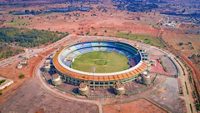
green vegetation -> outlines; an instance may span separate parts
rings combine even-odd
[[[135,34],[126,33],[122,32],[118,32],[116,35],[116,37],[128,39],[138,41],[140,41],[144,43],[159,47],[163,48],[164,46],[160,39],[158,38],[147,35]]]
[[[18,45],[16,46],[28,47],[32,47],[39,46],[43,44],[52,43],[58,40],[67,35],[68,35],[68,33],[56,32],[41,30],[30,29],[22,28],[0,28],[0,59],[7,58],[11,56],[13,56],[20,53],[24,51],[18,47],[15,46]]]
[[[20,73],[18,77],[20,79],[22,79],[26,76],[22,73]]]
[[[0,80],[0,85],[4,83],[6,80],[4,79],[2,80]]]
[[[8,44],[0,42],[0,59],[7,58],[9,57],[20,53],[24,51],[23,50],[15,47],[15,48],[8,45]]]
[[[196,102],[195,105],[197,110],[200,111],[200,103],[198,102]]]
[[[7,26],[17,27],[22,26],[20,27],[29,25],[29,20],[25,18],[17,18],[15,19],[14,19],[10,21],[5,22],[5,24],[9,25]]]
[[[74,69],[76,69],[82,71],[89,72],[104,73],[115,72],[124,70],[129,68],[128,61],[128,59],[124,56],[118,53],[114,52],[96,51],[92,52],[91,52],[83,54],[77,57],[74,62],[73,62],[71,67]]]
[[[67,33],[59,32],[55,32],[43,30],[30,29],[22,28],[0,28],[0,42],[10,43],[14,43],[20,46],[25,47],[32,47],[39,46],[43,44],[52,43],[57,41],[67,35],[69,34]]]

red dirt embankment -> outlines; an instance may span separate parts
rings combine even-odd
[[[193,78],[195,83],[195,87],[197,91],[199,100],[200,98],[200,96],[199,98],[200,94],[199,95],[200,91],[200,86],[199,88],[200,84],[200,72],[198,70],[190,60],[186,57],[182,55],[181,56],[181,57],[187,64],[190,68],[192,72]]]

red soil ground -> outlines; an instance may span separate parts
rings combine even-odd
[[[48,50],[50,51],[47,51],[38,55],[37,57],[34,57],[28,60],[28,65],[24,67],[21,69],[17,69],[16,67],[18,63],[18,61],[12,63],[12,64],[5,67],[1,67],[0,70],[0,75],[6,78],[10,79],[14,81],[14,84],[13,84],[5,89],[3,91],[3,95],[0,96],[0,103],[6,100],[10,95],[14,94],[15,91],[22,85],[24,85],[22,84],[33,76],[33,72],[38,63],[44,58],[42,57],[44,57],[49,54],[52,50]],[[21,74],[22,72],[25,76],[25,78],[21,79],[18,78],[19,74]]]
[[[145,99],[140,99],[129,103],[118,104],[110,105],[105,105],[103,108],[104,113],[166,113],[168,112],[154,104],[149,101]]]

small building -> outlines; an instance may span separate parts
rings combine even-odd
[[[50,71],[51,65],[50,64],[46,64],[45,66],[44,64],[44,69],[46,72]]]
[[[125,94],[125,88],[123,84],[119,82],[118,81],[115,85],[114,91],[116,95],[121,95]]]
[[[20,63],[17,65],[17,69],[22,69],[23,67]]]
[[[20,61],[20,64],[23,65],[27,65],[28,63],[28,61],[24,59],[25,60]]]
[[[47,58],[44,63],[44,67],[43,67],[45,71],[48,71],[46,72],[50,71],[51,67],[51,59]]]
[[[89,88],[87,84],[82,82],[83,83],[80,83],[78,91],[80,95],[85,96],[87,96],[89,93]]]
[[[53,74],[52,77],[52,84],[56,86],[62,84],[62,82],[61,77],[57,74]]]
[[[44,63],[44,70],[48,72],[50,70],[51,66],[51,59],[46,59]]]
[[[28,63],[29,62],[25,59],[24,59],[20,61],[17,66],[18,69],[22,69],[24,67],[22,66],[26,66]]]
[[[143,83],[146,85],[150,85],[151,83],[151,78],[147,71],[145,71],[142,73]]]
[[[51,62],[51,60],[50,59],[46,59],[45,62],[45,64],[50,64]]]
[[[0,90],[2,90],[7,87],[14,83],[14,81],[9,79],[3,78],[5,77],[0,77]]]

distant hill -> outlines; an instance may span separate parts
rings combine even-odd
[[[97,2],[104,3],[109,3],[106,1],[112,1],[127,2],[137,2],[152,3],[171,3],[169,2],[178,3],[186,3],[184,4],[192,3],[192,4],[196,3],[200,3],[200,0],[0,0],[0,2],[9,3],[35,3],[33,4],[40,3],[59,3],[66,2],[71,3],[84,2],[99,3]]]

